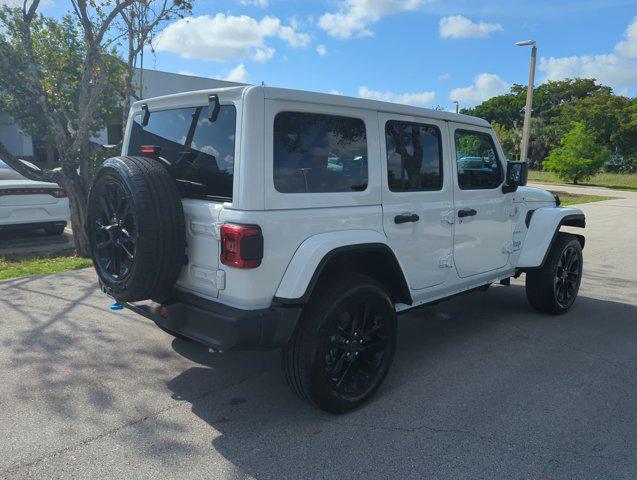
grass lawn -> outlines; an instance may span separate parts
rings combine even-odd
[[[35,275],[56,273],[71,270],[76,270],[88,267],[92,265],[91,260],[73,256],[64,256],[60,257],[11,260],[0,256],[0,280]]]
[[[580,185],[591,186],[600,186],[615,189],[633,190],[637,192],[637,173],[629,174],[607,173],[600,173],[591,178],[584,183],[580,183]],[[561,180],[552,172],[529,170],[528,179],[531,181],[560,184],[567,184]]]
[[[557,194],[561,201],[561,206],[570,206],[568,205],[587,203],[600,201],[612,199],[613,197],[600,196],[596,195],[589,195],[577,194],[569,193],[561,191],[552,191],[552,193]]]

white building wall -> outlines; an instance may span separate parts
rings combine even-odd
[[[7,149],[10,153],[16,156],[33,156],[33,149],[32,140],[30,136],[20,131],[19,125],[7,114],[4,112],[0,112],[0,141]]]
[[[146,69],[141,72],[138,68],[134,80],[135,85],[142,87],[142,96],[137,91],[137,96],[141,98],[147,98],[189,91],[215,88],[219,88],[242,85],[238,83],[202,77],[191,76]],[[33,146],[31,137],[21,132],[15,121],[4,112],[0,112],[0,140],[14,156],[33,156]],[[95,142],[105,146],[108,142],[107,130],[104,129],[91,138]]]

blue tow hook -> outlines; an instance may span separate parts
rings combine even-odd
[[[124,308],[124,306],[118,303],[114,303],[110,305],[110,310],[115,311],[123,310]]]

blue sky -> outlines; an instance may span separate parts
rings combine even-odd
[[[518,1],[492,0],[308,0],[194,0],[195,6],[192,17],[170,25],[157,39],[155,55],[146,54],[145,67],[174,72],[187,72],[199,75],[324,92],[337,91],[346,95],[380,98],[419,105],[453,107],[452,98],[466,106],[507,91],[510,84],[527,82],[530,49],[514,46],[515,41],[531,38],[537,40],[539,50],[538,81],[575,76],[595,76],[614,87],[616,92],[633,96],[637,93],[637,1],[617,0]]]

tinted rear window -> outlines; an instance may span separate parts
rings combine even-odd
[[[236,107],[228,105],[222,105],[217,120],[212,124],[208,119],[208,107],[197,107],[151,112],[148,125],[142,126],[142,115],[137,115],[133,121],[128,148],[128,155],[141,155],[140,147],[151,145],[160,147],[160,156],[166,163],[169,172],[177,182],[179,189],[183,196],[232,198],[235,145],[236,119]]]
[[[279,192],[288,193],[348,192],[365,190],[368,182],[367,143],[364,121],[356,118],[300,112],[282,112],[276,115],[274,122],[274,185]]]

